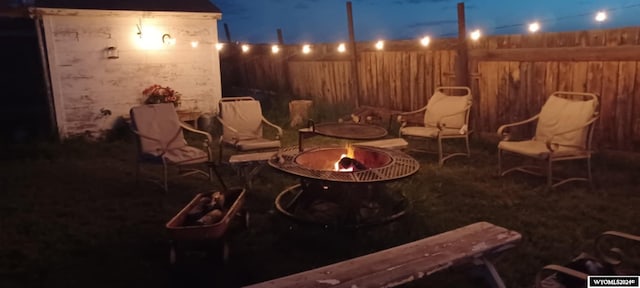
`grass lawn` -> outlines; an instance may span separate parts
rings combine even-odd
[[[496,176],[497,161],[495,144],[474,140],[471,159],[451,158],[442,169],[438,167],[436,155],[408,152],[422,164],[420,170],[413,176],[387,184],[405,193],[412,205],[409,213],[395,222],[355,231],[315,228],[293,223],[275,211],[273,202],[278,192],[298,182],[296,178],[267,167],[255,178],[253,190],[249,191],[245,207],[251,214],[249,227],[243,227],[239,218],[233,221],[227,236],[230,252],[228,263],[222,265],[199,249],[188,251],[180,265],[169,265],[169,240],[163,225],[199,192],[220,189],[220,185],[195,177],[170,181],[170,192],[166,194],[155,184],[143,181],[136,185],[134,174],[134,143],[128,136],[117,140],[94,144],[75,140],[59,144],[36,144],[3,148],[0,175],[0,287],[236,287],[290,274],[412,241],[479,221],[487,221],[520,232],[524,238],[518,246],[501,254],[494,262],[508,287],[531,287],[536,273],[542,266],[552,263],[564,263],[582,251],[591,251],[594,237],[605,230],[619,230],[640,235],[640,171],[640,163],[627,158],[598,155],[594,162],[596,190],[589,190],[584,183],[570,183],[549,192],[543,191],[544,179],[515,173],[501,178]],[[451,269],[413,283],[407,287],[484,287],[478,275],[466,273],[465,269]],[[241,185],[241,179],[228,168],[222,173],[228,185]],[[288,128],[284,141],[287,146],[296,144],[296,131]],[[307,140],[311,143],[330,142],[334,140],[318,137]]]

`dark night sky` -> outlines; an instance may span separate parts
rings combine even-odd
[[[222,11],[222,20],[218,23],[221,42],[225,40],[223,22],[229,26],[232,40],[253,43],[271,43],[277,40],[276,29],[282,28],[286,44],[348,41],[347,17],[345,0],[212,0]],[[542,31],[562,31],[620,27],[640,25],[640,0],[534,0],[530,1],[516,0],[464,0],[466,8],[467,30],[481,29],[484,34],[511,34],[526,33],[527,23],[534,21],[540,21]],[[412,39],[427,35],[434,37],[451,36],[455,37],[457,29],[457,19],[456,4],[461,0],[352,0],[355,33],[358,41],[372,41],[378,39]],[[594,20],[594,14],[600,10],[607,10],[608,20],[600,24]],[[505,28],[497,28],[501,26],[510,26]]]

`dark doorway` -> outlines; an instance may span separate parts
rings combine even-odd
[[[2,88],[0,110],[0,138],[3,143],[24,143],[51,139],[53,124],[49,117],[50,113],[46,90],[44,83],[42,63],[34,20],[26,18],[0,18],[0,55],[2,55]]]

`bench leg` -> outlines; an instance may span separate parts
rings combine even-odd
[[[475,260],[474,264],[483,266],[484,269],[487,277],[491,282],[491,286],[495,288],[504,288],[506,287],[504,283],[499,274],[492,263],[487,259],[484,257],[482,257]]]

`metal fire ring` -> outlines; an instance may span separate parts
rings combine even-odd
[[[360,140],[367,140],[378,139],[386,136],[388,132],[382,127],[367,124],[353,123],[322,123],[313,125],[312,133],[330,137],[347,139]]]
[[[312,169],[304,167],[296,163],[295,159],[297,155],[315,149],[326,148],[325,146],[307,149],[301,153],[297,146],[283,148],[278,152],[277,156],[269,160],[269,165],[284,172],[307,178],[328,181],[357,183],[378,182],[399,179],[409,176],[417,172],[420,167],[419,162],[405,153],[397,150],[386,149],[367,146],[358,146],[360,147],[389,155],[391,162],[387,165],[380,167],[360,171],[348,172],[320,170]],[[332,149],[337,146],[331,146]]]

